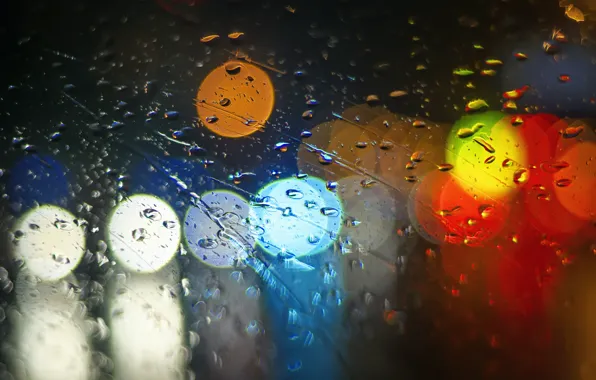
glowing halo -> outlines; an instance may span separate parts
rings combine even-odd
[[[258,236],[260,230],[246,222],[249,215],[249,206],[246,200],[233,192],[224,190],[217,190],[204,193],[201,197],[202,201],[210,208],[209,215],[200,208],[196,207],[189,208],[185,216],[184,231],[186,244],[194,255],[201,261],[207,265],[219,268],[230,268],[234,266],[235,260],[245,258],[255,244],[254,234]]]
[[[596,197],[591,193],[596,187],[596,134],[593,125],[582,120],[578,120],[569,124],[570,129],[583,127],[583,131],[576,138],[568,139],[561,136],[558,143],[557,154],[554,159],[555,162],[566,162],[569,166],[553,174],[555,184],[569,179],[573,182],[568,186],[555,186],[554,188],[557,199],[569,212],[582,219],[596,221]]]
[[[341,232],[342,236],[349,237],[352,242],[357,244],[367,252],[379,250],[388,240],[392,242],[391,246],[392,252],[400,243],[397,231],[408,224],[408,217],[405,211],[405,202],[402,201],[403,197],[392,189],[381,184],[376,184],[369,188],[364,188],[361,183],[368,178],[363,176],[351,176],[343,178],[338,181],[338,193],[342,201],[345,218],[344,227]]]
[[[510,123],[511,117],[496,111],[491,111],[483,113],[465,116],[455,123],[447,139],[446,160],[455,167],[451,172],[463,188],[468,188],[472,186],[477,191],[487,196],[499,199],[513,194],[517,188],[513,180],[514,173],[516,168],[527,168],[529,159],[527,150],[521,145],[523,141],[520,135]],[[512,162],[512,167],[505,167],[504,163],[507,159]],[[465,135],[464,131],[475,131]]]
[[[326,189],[324,181],[313,177],[302,179],[288,178],[275,181],[262,188],[257,194],[258,202],[251,206],[250,223],[262,227],[262,234],[257,237],[257,244],[270,254],[275,255],[288,253],[299,257],[313,255],[328,247],[335,239],[336,234],[341,230],[342,216],[341,203],[336,194]]]
[[[180,245],[181,231],[180,225],[177,215],[168,203],[156,197],[145,194],[135,194],[116,206],[109,217],[107,229],[107,242],[111,252],[119,263],[130,270],[143,273],[152,273],[160,269],[172,259]]]
[[[469,246],[480,246],[498,235],[505,226],[510,210],[509,204],[502,202],[497,202],[493,199],[479,193],[473,188],[462,188],[457,178],[447,172],[436,171],[427,175],[416,187],[411,194],[408,207],[414,226],[424,238],[433,243],[445,242],[452,244],[465,244]]]
[[[29,272],[45,281],[56,281],[66,276],[74,270],[83,256],[85,249],[85,234],[83,228],[76,224],[74,215],[62,208],[51,205],[45,205],[32,209],[22,215],[15,225],[12,231],[14,246],[13,254],[15,258],[23,260]]]
[[[196,99],[196,106],[199,117],[203,125],[216,134],[224,137],[237,138],[247,136],[264,129],[265,125],[273,110],[275,93],[273,85],[267,73],[260,68],[244,61],[231,60],[216,68],[208,74],[199,87]]]

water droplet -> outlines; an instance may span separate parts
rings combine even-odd
[[[312,119],[314,115],[314,112],[311,110],[307,110],[302,113],[302,118],[306,120]]]
[[[118,121],[113,121],[107,129],[110,130],[116,130],[121,128],[125,126],[125,123]]]
[[[319,104],[319,103],[316,99],[312,98],[306,101],[306,105],[311,106],[315,106]]]
[[[307,209],[311,209],[317,207],[317,205],[315,201],[307,200],[305,200],[304,205]]]
[[[301,78],[306,76],[307,75],[306,71],[302,70],[297,70],[294,72],[294,76],[297,78]]]
[[[260,333],[260,329],[257,321],[255,320],[253,320],[249,322],[245,330],[248,335],[252,337],[253,337],[259,334]]]
[[[572,180],[570,179],[560,179],[555,182],[555,183],[557,187],[567,187],[571,185],[572,184]]]
[[[162,219],[162,217],[161,213],[157,210],[151,208],[147,208],[142,211],[142,216],[152,221],[158,221]]]
[[[404,179],[408,182],[412,183],[417,182],[418,178],[415,176],[405,176]]]
[[[149,237],[148,234],[147,230],[143,228],[137,228],[132,231],[132,236],[135,241],[143,241]]]
[[[49,140],[53,142],[60,140],[60,139],[62,136],[63,135],[59,132],[54,132],[56,133],[52,133],[49,137]]]
[[[290,216],[292,215],[292,211],[291,207],[287,207],[283,210],[282,215],[282,216],[286,216],[284,217]]]
[[[303,194],[301,191],[294,189],[288,189],[287,191],[286,189],[286,194],[289,198],[294,199],[302,199],[304,195]]]
[[[502,167],[507,168],[507,167],[511,167],[514,163],[513,159],[507,158],[502,162]]]
[[[368,143],[363,141],[360,141],[355,144],[356,147],[362,149],[367,147],[368,145]]]
[[[240,63],[236,62],[230,62],[225,65],[225,69],[228,74],[234,75],[238,74],[241,70],[242,66]]]
[[[295,177],[298,179],[304,179],[308,177],[308,174],[304,173],[296,173]]]
[[[308,138],[312,136],[312,132],[308,131],[302,131],[300,136],[302,137],[300,138]]]
[[[60,219],[56,219],[53,224],[57,229],[62,230],[72,230],[73,228],[73,227],[72,223]]]
[[[229,106],[231,103],[230,99],[226,98],[222,98],[219,103],[221,105],[219,106],[225,107]]]
[[[211,34],[213,35],[208,35],[201,38],[200,41],[200,42],[205,43],[207,43],[215,40],[219,38],[220,36],[216,34]]]
[[[219,244],[217,240],[212,238],[206,237],[207,238],[202,238],[197,242],[198,246],[204,249],[212,249],[216,248]]]
[[[164,118],[170,120],[174,120],[178,119],[179,115],[180,114],[176,111],[168,111],[164,113]]]
[[[327,190],[331,191],[335,191],[337,189],[338,183],[334,181],[328,181],[326,184],[326,186]]]
[[[519,185],[526,183],[529,180],[530,174],[529,170],[525,169],[526,168],[522,168],[515,171],[513,177],[513,182]]]
[[[296,372],[300,370],[302,367],[302,363],[300,360],[296,360],[291,362],[288,364],[288,371],[292,372]]]
[[[393,148],[394,144],[392,141],[383,140],[382,142],[381,140],[380,146],[379,144],[380,149],[385,150],[391,150],[389,149]]]
[[[369,188],[373,186],[377,183],[375,180],[371,179],[367,178],[369,179],[363,179],[360,183],[361,187],[365,188]]]
[[[491,154],[495,153],[495,149],[487,142],[483,139],[479,137],[477,137],[472,140],[484,148],[484,150]]]
[[[329,155],[323,152],[322,151],[319,155],[319,162],[324,165],[327,165],[332,163],[333,162],[333,158]]]
[[[550,195],[547,193],[541,193],[539,194],[535,197],[539,200],[549,201],[550,199]]]
[[[484,163],[487,164],[489,164],[495,161],[496,157],[494,156],[489,156],[489,157],[485,159]]]
[[[411,161],[408,161],[406,164],[406,170],[412,170],[416,169],[416,163]]]
[[[442,163],[444,164],[440,164],[437,166],[438,170],[443,172],[450,171],[452,168],[453,170],[453,165],[452,165],[448,163]]]
[[[309,243],[315,245],[319,243],[320,242],[320,238],[317,236],[311,233],[309,235],[307,239]]]
[[[369,105],[375,105],[379,103],[380,101],[380,97],[379,99],[378,95],[372,94],[367,96],[366,101]]]
[[[426,123],[424,121],[420,120],[415,120],[412,124],[414,128],[422,128],[426,127]]]
[[[370,292],[366,292],[364,295],[364,302],[367,306],[371,305],[374,299],[371,293]]]
[[[290,144],[286,142],[280,142],[275,144],[274,149],[283,153],[283,152],[287,152],[288,148]]]
[[[491,217],[495,210],[493,209],[495,208],[489,205],[481,205],[478,210],[480,215],[484,219]]]
[[[541,163],[540,168],[544,171],[548,173],[555,173],[559,171],[568,167],[569,167],[569,163],[568,163],[564,161],[556,161],[554,162],[546,163]]]
[[[172,229],[176,227],[177,223],[175,222],[177,221],[167,220],[162,223],[164,227],[168,229]]]
[[[260,290],[259,288],[254,286],[251,286],[247,288],[245,292],[246,296],[252,299],[255,299],[259,297],[260,295]]]
[[[206,122],[211,124],[215,123],[219,120],[217,116],[213,115],[209,116],[206,117]]]
[[[58,263],[61,264],[69,264],[70,262],[69,258],[60,253],[52,253],[51,255],[53,260]]]
[[[568,127],[561,132],[563,137],[564,138],[568,139],[577,137],[577,136],[583,132],[584,128],[583,126],[571,127],[573,126],[569,127]]]
[[[244,35],[244,33],[242,32],[235,32],[228,34],[228,38],[234,40],[238,39]]]
[[[29,226],[30,229],[34,231],[38,231],[40,228],[40,226],[36,224],[32,223],[30,223]]]
[[[331,217],[335,217],[339,216],[340,212],[336,209],[331,207],[324,207],[320,209],[321,214],[325,216]]]

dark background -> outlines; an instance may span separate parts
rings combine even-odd
[[[560,116],[594,116],[594,105],[585,100],[594,97],[595,71],[590,61],[595,52],[590,40],[568,48],[568,74],[578,79],[564,89],[555,89],[557,72],[549,66],[549,58],[541,50],[542,41],[547,40],[553,27],[564,28],[572,42],[579,42],[580,26],[565,18],[556,1],[412,1],[303,1],[197,0],[195,5],[162,1],[107,0],[103,1],[3,1],[0,5],[0,149],[0,168],[7,167],[24,153],[10,142],[14,136],[23,135],[43,154],[50,154],[71,165],[75,173],[105,154],[116,169],[128,167],[132,156],[121,147],[133,141],[154,157],[185,155],[182,146],[161,144],[151,131],[169,132],[192,126],[196,113],[192,100],[204,75],[230,56],[223,49],[235,50],[224,35],[235,30],[247,33],[240,46],[259,62],[274,56],[277,66],[289,73],[284,76],[270,74],[277,92],[275,111],[270,119],[272,132],[235,140],[217,138],[203,128],[188,131],[185,138],[202,146],[217,163],[211,174],[221,178],[238,170],[258,173],[255,182],[242,185],[252,192],[270,179],[269,171],[296,172],[295,149],[284,156],[270,148],[286,134],[298,137],[300,132],[332,118],[331,113],[362,102],[368,94],[378,94],[391,111],[415,116],[428,111],[430,120],[452,123],[462,115],[463,96],[485,98],[489,104],[499,105],[502,92],[529,83],[537,89],[523,101]],[[533,317],[521,318],[508,346],[496,349],[488,345],[485,332],[509,322],[497,319],[474,293],[456,302],[446,299],[441,274],[428,273],[422,255],[412,258],[405,305],[414,305],[424,287],[423,306],[408,313],[408,331],[403,337],[374,336],[353,349],[360,354],[352,360],[354,378],[455,379],[571,379],[565,344],[543,347],[532,343],[535,334]],[[466,79],[453,78],[453,67],[474,65],[488,57],[500,58],[508,64],[497,76],[475,79],[476,90],[465,89]],[[180,117],[174,122],[158,119],[146,122],[146,113],[153,109],[179,111]],[[301,120],[306,95],[312,95],[321,102],[312,121]],[[533,60],[524,68],[511,61],[511,53],[526,46]],[[90,123],[111,124],[115,119],[127,123],[119,131],[96,133]],[[68,84],[75,86],[66,92],[97,115],[106,114],[97,120],[62,94]],[[387,94],[394,89],[407,89],[411,94],[398,102],[390,101]],[[223,37],[210,48],[199,42],[199,38],[215,32]],[[66,124],[60,143],[49,143],[47,137],[62,123]],[[136,116],[125,120],[117,104],[122,100]],[[308,72],[307,78],[296,80],[291,73],[302,68]],[[457,21],[463,16],[477,20],[476,28]],[[415,71],[416,64],[426,64],[426,71]],[[334,47],[327,46],[331,36],[338,38]],[[295,14],[285,10],[286,4],[296,8]],[[474,50],[473,43],[485,46],[483,51]],[[328,51],[329,60],[322,59],[322,50]],[[551,326],[556,341],[559,328]],[[424,88],[424,94],[412,93]]]

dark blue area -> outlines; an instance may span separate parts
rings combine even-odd
[[[535,105],[540,105],[540,112],[551,113],[561,117],[587,117],[596,114],[596,105],[591,103],[589,99],[596,98],[596,55],[593,49],[573,43],[560,43],[544,39],[532,38],[524,41],[520,41],[512,48],[504,49],[504,65],[502,71],[502,92],[519,88],[525,85],[530,85],[530,90],[517,103],[519,109],[523,110],[524,106]],[[559,50],[556,60],[554,55],[545,53],[542,43],[546,42],[556,45]],[[528,59],[524,61],[519,61],[513,56],[517,52],[521,52],[527,55]],[[570,79],[567,83],[559,80],[559,75],[568,75]]]
[[[9,197],[12,210],[17,213],[21,213],[39,204],[52,204],[66,207],[70,198],[70,194],[68,170],[63,164],[51,156],[33,154],[24,157],[14,163],[10,171],[10,177],[8,178],[6,191]]]
[[[163,200],[171,205],[176,211],[182,221],[189,202],[188,192],[194,192],[200,195],[203,192],[213,188],[213,183],[208,177],[208,173],[203,164],[200,160],[194,158],[164,157],[146,156],[151,159],[151,163],[145,159],[138,163],[131,172],[130,181],[129,194],[140,194],[140,193],[153,195]],[[178,186],[175,179],[169,177],[169,175],[175,176],[185,184],[188,188],[185,190]]]

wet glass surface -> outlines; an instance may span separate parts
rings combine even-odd
[[[382,379],[596,379],[596,304],[592,288],[596,274],[596,90],[595,1],[462,1],[453,3],[368,1],[181,0],[53,1],[4,2],[0,6],[3,74],[0,78],[0,379]]]

